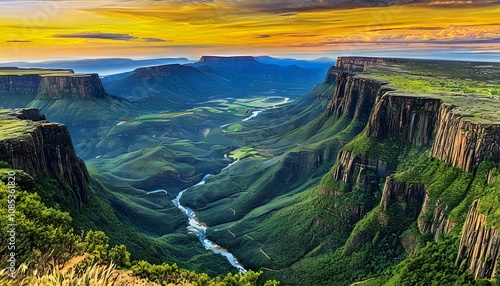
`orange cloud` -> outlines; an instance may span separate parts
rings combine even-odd
[[[0,37],[6,41],[0,46],[0,61],[12,58],[44,58],[56,56],[82,56],[86,57],[107,56],[145,57],[160,56],[198,56],[209,53],[226,54],[255,54],[328,52],[334,50],[366,49],[433,48],[453,49],[453,47],[473,49],[500,49],[498,45],[500,5],[487,1],[479,1],[472,5],[455,1],[418,1],[420,5],[405,5],[385,7],[370,7],[351,9],[334,9],[334,1],[312,2],[282,1],[281,7],[274,11],[266,5],[275,2],[249,1],[244,2],[224,0],[202,1],[108,1],[90,2],[83,7],[81,1],[55,1],[63,4],[41,8],[33,4],[24,11],[12,5],[7,9],[13,12],[0,14]],[[348,1],[355,6],[363,1]]]

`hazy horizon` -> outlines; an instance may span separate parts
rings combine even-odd
[[[488,0],[470,1],[403,0],[399,1],[386,0],[377,2],[360,0],[354,1],[309,0],[299,2],[290,0],[278,1],[192,0],[188,1],[174,0],[110,0],[89,2],[74,0],[63,1],[49,0],[2,0],[0,4],[0,35],[4,42],[0,46],[0,62],[101,58],[130,58],[134,59],[184,57],[195,60],[204,55],[267,55],[280,58],[292,58],[307,59],[348,55],[368,56],[425,57],[448,59],[452,55],[461,54],[455,58],[488,61],[493,60],[497,61],[500,54],[500,25],[497,20],[500,13],[500,2]]]

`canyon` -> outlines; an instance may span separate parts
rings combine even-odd
[[[449,65],[459,70],[464,66],[478,68],[478,74],[453,75],[460,79],[471,79],[478,85],[484,84],[480,68],[471,63],[447,63],[416,60],[353,57],[340,57],[336,65],[327,71],[324,80],[308,94],[274,110],[270,109],[251,120],[237,121],[257,110],[245,106],[246,112],[223,116],[226,106],[214,104],[209,108],[171,115],[165,114],[138,116],[110,119],[107,135],[96,150],[124,150],[116,161],[135,168],[153,157],[178,158],[162,162],[169,167],[154,164],[157,179],[141,182],[139,177],[121,187],[122,192],[135,198],[141,197],[142,188],[171,188],[166,195],[170,200],[180,190],[212,168],[219,167],[237,158],[240,162],[226,172],[212,175],[205,184],[192,187],[182,197],[182,205],[193,209],[201,220],[211,226],[206,237],[235,254],[245,267],[267,269],[263,277],[281,279],[285,285],[297,285],[298,281],[320,285],[370,279],[370,285],[406,285],[405,276],[384,277],[383,269],[399,269],[403,274],[430,245],[439,247],[452,240],[456,245],[452,263],[460,275],[470,274],[475,280],[492,279],[497,275],[500,253],[496,197],[498,193],[498,165],[500,158],[500,123],[495,107],[500,106],[499,99],[487,94],[476,95],[454,91],[429,92],[430,88],[403,88],[405,83],[450,79],[449,69],[427,80],[424,76],[436,65]],[[49,122],[36,108],[1,113],[3,120],[20,124],[14,136],[0,137],[0,160],[38,179],[45,174],[68,185],[77,206],[81,209],[88,201],[88,185],[93,175],[76,155],[68,129],[63,125]],[[0,75],[0,93],[16,96],[24,94],[36,95],[37,100],[77,100],[82,99],[111,100],[106,88],[97,75],[73,75],[70,70],[67,75]],[[201,75],[195,67],[205,64],[235,67],[255,64],[253,57],[224,58],[203,56],[194,67],[177,65],[138,69],[125,81],[113,82],[114,90],[124,90],[133,78],[151,81],[184,72]],[[136,121],[148,127],[141,129],[155,147],[141,149],[131,138],[139,134]],[[313,270],[327,260],[332,274],[322,280],[316,278]],[[337,265],[355,263],[358,272],[344,278]],[[188,122],[197,126],[192,134],[175,126]],[[189,141],[178,142],[179,134],[189,134]],[[91,160],[93,170],[102,158],[95,158]],[[174,206],[167,200],[169,216]],[[362,262],[356,262],[357,257],[366,257]],[[162,143],[156,143],[156,137],[162,137]],[[108,162],[116,164],[109,154]],[[124,217],[131,215],[114,211]],[[405,78],[399,83],[399,74]]]

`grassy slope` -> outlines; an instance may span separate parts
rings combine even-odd
[[[396,204],[386,211],[377,206],[381,195],[383,180],[371,199],[355,188],[337,198],[319,195],[322,184],[339,184],[330,180],[331,174],[326,174],[320,185],[318,177],[310,177],[307,184],[288,184],[285,191],[281,183],[290,179],[291,170],[279,164],[287,151],[312,150],[316,147],[332,149],[331,145],[321,145],[323,138],[328,140],[353,138],[360,130],[339,120],[324,124],[329,120],[321,117],[300,127],[291,123],[294,128],[280,130],[279,122],[274,128],[242,133],[246,137],[263,138],[260,142],[251,143],[237,154],[250,157],[236,165],[225,174],[214,178],[204,186],[186,193],[185,201],[195,207],[201,220],[213,227],[210,234],[219,244],[229,247],[249,267],[264,267],[267,277],[280,278],[285,284],[302,285],[345,285],[354,281],[375,278],[370,285],[411,285],[415,275],[426,281],[436,281],[456,283],[474,283],[467,275],[459,271],[453,266],[458,236],[456,232],[460,230],[469,206],[474,199],[481,198],[486,202],[482,208],[483,212],[489,214],[491,226],[498,223],[498,211],[497,204],[498,188],[484,183],[485,172],[493,167],[492,163],[484,162],[475,175],[466,173],[440,161],[428,157],[427,150],[413,147],[405,143],[393,140],[378,141],[361,135],[343,148],[357,155],[367,155],[371,159],[388,161],[390,170],[397,170],[396,179],[426,185],[432,202],[440,201],[450,219],[456,224],[455,229],[444,241],[437,243],[429,242],[433,235],[420,235],[414,218],[406,217],[403,205]],[[479,93],[494,95],[497,87],[493,82],[480,84],[462,78],[455,81],[448,92]],[[341,205],[349,206],[359,205],[362,200],[371,211],[357,224],[349,224],[336,209],[342,209]],[[436,278],[429,280],[436,272],[417,273],[407,268],[430,263],[431,248],[443,254],[437,265],[445,270]],[[371,238],[349,256],[345,253],[350,241],[360,235]],[[482,106],[474,111],[478,117],[472,119],[479,122],[488,122],[498,110],[487,111]],[[470,98],[431,94],[427,96],[439,96],[449,103],[469,106]],[[414,81],[405,82],[419,89],[427,83],[435,88],[436,84],[425,77],[413,77]],[[490,101],[497,105],[497,100],[476,97],[480,105]],[[416,252],[409,257],[405,249],[412,243]],[[432,208],[423,219],[431,219]],[[398,85],[397,77],[392,87],[406,88]],[[471,91],[471,87],[477,85],[479,89]],[[460,82],[463,89],[455,90]],[[430,246],[422,248],[428,241]]]

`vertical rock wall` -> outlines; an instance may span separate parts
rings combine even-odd
[[[500,233],[495,229],[486,227],[486,216],[479,213],[478,209],[479,205],[479,201],[475,201],[470,208],[465,222],[463,227],[456,264],[463,270],[469,269],[471,274],[476,278],[491,278],[496,274],[498,266],[500,262]]]
[[[441,105],[441,101],[437,99],[387,94],[380,99],[375,105],[367,127],[367,135],[371,137],[375,137],[379,139],[396,139],[414,144],[418,146],[424,146],[430,143],[434,132],[438,111]]]
[[[13,168],[23,170],[35,178],[41,178],[47,174],[62,181],[66,182],[73,191],[77,199],[76,203],[78,207],[89,198],[86,187],[89,181],[89,176],[85,165],[82,160],[78,158],[74,150],[70,136],[66,126],[59,124],[43,121],[31,121],[32,128],[24,134],[12,138],[0,139],[0,161],[8,162]],[[32,115],[37,115],[32,110],[25,116]],[[14,117],[12,120],[20,120]]]
[[[489,158],[497,158],[500,154],[500,125],[489,125],[476,123],[465,120],[459,115],[453,113],[453,107],[442,107],[439,111],[436,127],[436,133],[434,142],[431,152],[432,156],[449,163],[467,172],[471,172],[477,167],[479,163]]]

